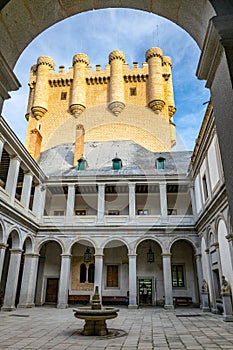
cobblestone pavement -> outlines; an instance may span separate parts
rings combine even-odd
[[[167,311],[160,308],[146,308],[134,310],[129,310],[125,308],[120,308],[119,315],[116,319],[109,320],[107,323],[109,330],[122,330],[125,332],[120,332],[118,337],[86,337],[76,333],[83,328],[83,321],[75,318],[73,314],[72,308],[64,309],[58,309],[51,307],[38,307],[31,309],[19,309],[9,312],[0,311],[0,349],[19,349],[30,350],[41,349],[45,350],[49,349],[90,350],[148,350],[155,349],[159,350],[176,349],[178,350],[185,349],[193,350],[204,349],[212,350],[217,349],[233,349],[233,323],[223,321],[221,316],[208,313],[202,313],[200,309],[178,308],[173,311]]]

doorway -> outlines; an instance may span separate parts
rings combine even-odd
[[[45,302],[48,303],[57,303],[58,297],[58,290],[59,278],[47,278],[46,295]]]
[[[142,306],[148,305],[152,305],[152,293],[153,295],[152,286],[152,279],[148,278],[140,278],[142,279],[138,279],[138,295],[139,305],[144,305]]]

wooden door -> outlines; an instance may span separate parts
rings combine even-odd
[[[48,278],[47,280],[46,295],[45,302],[50,303],[57,303],[58,295],[58,287],[59,279],[57,278]]]

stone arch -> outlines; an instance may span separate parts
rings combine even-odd
[[[169,251],[170,253],[173,246],[176,242],[181,241],[181,240],[186,242],[190,244],[192,247],[194,251],[195,252],[198,247],[196,242],[194,242],[191,238],[187,237],[182,237],[182,238],[179,236],[176,237],[170,242],[169,247]]]
[[[84,237],[86,238],[82,237],[82,238],[79,237],[77,238],[73,241],[71,242],[69,247],[68,248],[68,254],[71,254],[73,248],[75,244],[79,243],[82,244],[86,244],[87,242],[87,246],[89,243],[94,249],[95,252],[96,250],[96,242],[92,239],[89,237]]]
[[[12,249],[22,249],[22,242],[21,231],[18,227],[14,226],[15,227],[11,227],[7,234],[7,241],[10,237],[12,241],[11,246]]]
[[[25,237],[25,239],[23,243],[24,250],[24,254],[28,254],[33,253],[35,241],[34,237],[30,235],[27,235],[27,237]]]
[[[4,243],[5,235],[6,230],[5,227],[4,221],[0,219],[0,243]]]
[[[106,246],[114,242],[114,241],[117,242],[119,241],[120,242],[124,245],[126,246],[128,252],[130,251],[128,242],[124,239],[120,237],[115,237],[113,238],[109,238],[103,242],[101,246],[103,249],[107,247]]]
[[[135,242],[135,252],[137,251],[138,247],[142,242],[146,240],[150,240],[156,242],[159,246],[161,249],[162,252],[163,250],[163,242],[161,242],[157,237],[153,237],[148,236],[140,238]]]
[[[17,0],[10,0],[2,10],[5,26],[10,28],[3,35],[4,40],[2,40],[2,53],[12,68],[14,66],[20,54],[31,41],[34,38],[43,31],[54,24],[66,18],[85,11],[116,7],[115,0],[106,1],[102,1],[100,5],[93,6],[93,2],[88,0],[80,6],[80,2],[64,3],[61,6],[59,2],[53,2],[48,6],[45,7],[43,1],[39,0],[37,6],[30,5],[30,10],[26,5],[21,7],[17,6]],[[185,4],[179,0],[173,1],[173,5],[171,8],[169,1],[164,1],[158,5],[155,0],[148,4],[147,2],[133,3],[129,0],[124,0],[118,8],[128,8],[150,12],[166,18],[172,21],[181,27],[189,33],[201,48],[209,19],[213,17],[219,9],[215,1],[215,10],[213,7],[211,1],[200,0],[198,6],[195,0],[188,1],[190,3]],[[24,14],[21,21],[17,21],[12,29],[10,24],[13,18],[16,18],[19,10]],[[8,51],[3,49],[7,40],[9,41]],[[15,47],[14,42],[17,42],[17,50]],[[11,35],[9,37],[9,30]],[[37,18],[36,24],[34,23]]]
[[[61,248],[62,252],[62,254],[65,253],[65,247],[62,241],[59,239],[55,237],[51,238],[45,238],[42,240],[38,242],[36,242],[35,250],[35,254],[39,254],[40,251],[44,244],[48,243],[49,242],[54,242],[58,243]]]

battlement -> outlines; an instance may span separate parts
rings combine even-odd
[[[86,131],[86,135],[91,141],[90,131],[86,130],[85,120],[95,116],[87,117],[98,106],[105,106],[110,124],[117,125],[113,118],[124,118],[125,123],[130,116],[126,116],[124,112],[127,106],[132,105],[144,108],[142,114],[148,114],[148,108],[156,114],[167,126],[167,134],[163,139],[165,143],[161,148],[169,150],[175,143],[175,125],[173,119],[175,111],[172,78],[172,61],[170,57],[164,56],[160,48],[152,47],[145,54],[146,61],[139,66],[138,62],[132,62],[130,67],[123,52],[119,50],[112,51],[109,55],[109,60],[103,69],[98,63],[93,70],[88,56],[83,53],[78,53],[73,56],[72,66],[67,69],[61,65],[56,73],[54,60],[47,56],[40,56],[36,64],[31,67],[29,82],[30,91],[26,116],[28,123],[28,128],[26,140],[26,145],[29,149],[30,139],[30,130],[38,129],[42,137],[41,150],[45,149],[48,142],[53,136],[56,129],[70,118],[81,119]],[[137,120],[135,119],[135,127],[137,127]],[[108,136],[102,135],[104,140]],[[130,138],[135,140],[135,135]],[[36,148],[30,146],[30,150]],[[154,150],[153,145],[149,149]],[[102,123],[101,117],[98,122]],[[75,131],[72,136],[75,138]],[[157,129],[159,135],[159,125]]]

